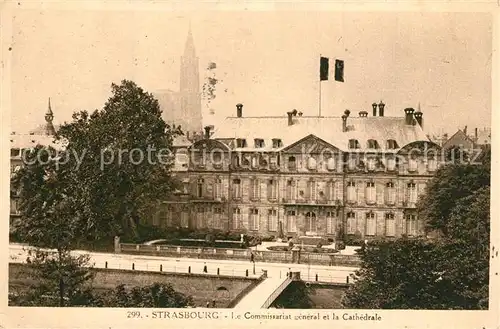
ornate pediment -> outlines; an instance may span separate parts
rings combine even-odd
[[[312,135],[307,136],[283,149],[283,153],[304,154],[327,154],[325,153],[337,154],[341,152],[338,148],[315,136],[311,134]]]

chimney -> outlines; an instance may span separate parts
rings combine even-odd
[[[205,139],[209,139],[210,137],[210,132],[211,128],[210,126],[206,126],[204,127],[205,131]]]
[[[379,104],[378,103],[379,111],[379,116],[383,117],[384,115],[384,111],[385,105],[381,100]]]
[[[343,114],[345,115],[342,115],[342,131],[345,132],[347,131],[347,115]]]
[[[287,112],[288,118],[288,126],[294,125],[293,124],[293,112]]]
[[[416,120],[419,125],[423,128],[423,118],[422,120],[423,113],[420,111],[416,111],[414,115]]]
[[[304,114],[302,112],[298,112],[298,116],[300,117]]]
[[[477,143],[478,137],[478,129],[476,126],[475,131],[475,140]]]
[[[413,125],[413,114],[415,110],[412,108],[406,108],[404,109],[405,115],[405,124],[408,125]]]
[[[372,105],[373,111],[373,116],[377,116],[377,103],[374,102]]]
[[[360,111],[359,113],[359,117],[367,117],[368,113],[367,111]]]
[[[242,117],[242,112],[243,104],[239,103],[236,105],[237,111],[237,117],[240,117],[238,118]]]
[[[465,126],[463,131],[466,136],[467,134],[467,125]]]

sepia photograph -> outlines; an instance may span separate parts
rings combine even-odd
[[[251,321],[277,327],[295,320],[295,325],[337,325],[383,323],[386,310],[495,311],[499,306],[491,302],[490,264],[499,254],[492,242],[490,222],[493,84],[495,16],[491,11],[384,11],[303,9],[248,10],[243,7],[230,10],[180,10],[158,6],[112,6],[103,11],[99,6],[13,3],[2,19],[10,35],[2,39],[3,79],[10,86],[2,91],[2,107],[5,150],[9,153],[10,202],[6,249],[6,292],[12,327],[23,328],[20,318],[29,311],[51,308],[83,313],[83,309],[114,309],[131,328],[154,319],[191,321]]]

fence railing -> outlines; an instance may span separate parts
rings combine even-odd
[[[293,280],[289,277],[287,277],[278,287],[266,300],[262,306],[261,308],[265,308],[265,309],[269,308],[276,299],[292,281]]]
[[[215,259],[244,260],[249,260],[253,252],[255,262],[295,263],[317,265],[344,266],[350,266],[357,267],[360,263],[360,257],[356,255],[325,254],[301,252],[295,260],[291,251],[252,251],[248,249],[215,248],[207,247],[193,247],[160,245],[149,245],[122,243],[120,245],[120,251],[124,253],[163,256]]]

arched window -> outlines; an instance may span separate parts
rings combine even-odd
[[[334,157],[330,157],[327,161],[327,170],[332,171],[334,171],[336,169],[336,165]]]
[[[197,182],[197,197],[199,198],[203,197],[204,180],[203,178],[199,178]]]
[[[317,227],[316,214],[313,212],[307,212],[306,215],[306,230],[310,232],[315,232],[317,231]]]
[[[388,139],[386,145],[388,150],[389,149],[395,149],[399,148],[398,143],[393,139]]]
[[[371,139],[370,138],[367,142],[367,148],[370,149],[378,149],[380,148],[378,143],[377,140]]]

